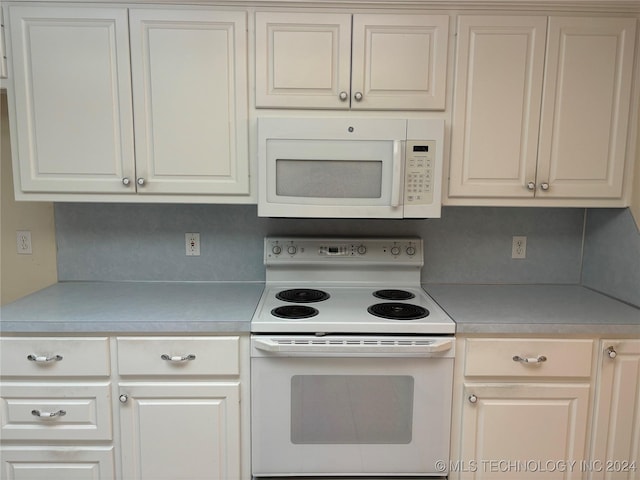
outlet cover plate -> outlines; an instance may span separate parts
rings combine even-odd
[[[29,231],[17,231],[16,241],[17,243],[17,254],[31,255],[32,251],[31,232]]]
[[[189,232],[185,234],[185,250],[187,256],[200,256],[200,234],[195,232]]]

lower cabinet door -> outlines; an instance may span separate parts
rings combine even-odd
[[[132,383],[120,383],[120,411],[123,478],[142,480],[166,480],[185,479],[229,480],[240,478],[240,444],[239,383],[154,383],[138,384]]]
[[[592,447],[591,463],[593,467],[589,472],[589,480],[633,480],[640,479],[640,339],[601,340],[601,359],[598,386],[596,390],[596,404],[593,425],[594,431]]]
[[[458,470],[462,479],[581,479],[586,444],[590,385],[586,384],[478,384],[466,383],[465,387],[459,464],[455,464],[453,470]]]
[[[116,478],[114,474],[114,460],[113,447],[87,447],[71,446],[49,447],[25,447],[5,447],[0,450],[1,465],[0,478],[8,480],[112,480]]]

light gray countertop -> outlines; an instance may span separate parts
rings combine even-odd
[[[68,333],[79,332],[140,333],[186,333],[249,332],[251,319],[263,290],[264,283],[151,282],[61,282],[4,306],[0,310],[1,319],[0,330],[5,333]]]
[[[264,288],[264,283],[172,282],[61,282],[0,308],[0,331],[4,333],[87,333],[194,334],[230,332],[241,333],[250,332],[250,321]],[[531,334],[640,335],[640,310],[584,287],[572,285],[427,285],[422,286],[456,322],[456,333],[481,334]]]
[[[456,322],[456,333],[487,334],[577,334],[610,335],[633,335],[640,336],[640,309],[634,307],[584,287],[576,285],[430,285],[422,286]]]

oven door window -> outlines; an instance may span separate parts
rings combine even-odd
[[[414,380],[411,376],[383,375],[294,375],[291,380],[291,443],[296,444],[409,444],[412,439]]]

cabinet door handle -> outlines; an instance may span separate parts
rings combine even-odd
[[[536,186],[537,185],[533,182],[528,182],[527,185],[527,189],[530,191],[534,191]]]
[[[162,360],[179,363],[182,362],[191,361],[196,359],[196,355],[192,354],[190,354],[179,356],[173,356],[166,354],[162,354],[161,357]]]
[[[129,178],[128,177],[124,177],[122,180],[122,184],[125,186],[129,186],[131,182]]]
[[[354,99],[359,102],[363,99],[363,94],[360,92],[356,92],[354,95]]]
[[[31,415],[41,418],[49,418],[65,416],[66,415],[66,411],[61,409],[56,412],[43,412],[39,410],[35,409],[31,411]]]
[[[27,356],[27,360],[39,363],[48,363],[56,361],[60,361],[64,358],[60,355],[54,355],[50,356],[42,355],[35,355],[31,354]]]
[[[347,100],[349,96],[347,92],[345,91],[341,91],[339,94],[339,99],[344,102],[345,101]]]
[[[617,357],[617,353],[613,346],[609,346],[605,351],[607,355],[610,359],[614,359]]]
[[[541,190],[546,191],[548,191],[550,187],[549,183],[545,182],[540,185]]]
[[[540,355],[536,357],[522,357],[518,355],[516,355],[512,357],[513,361],[514,361],[526,364],[540,364],[547,361],[547,357],[543,355]]]
[[[468,397],[468,401],[473,404],[477,403],[478,399],[476,395],[473,394]]]

